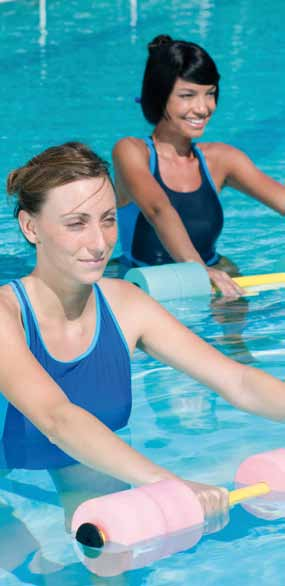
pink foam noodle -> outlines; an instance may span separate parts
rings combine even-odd
[[[198,499],[188,486],[180,480],[170,479],[161,481],[145,486],[91,499],[81,504],[75,512],[72,521],[72,531],[76,532],[80,525],[84,523],[91,523],[102,529],[108,541],[121,544],[125,546],[129,546],[146,539],[151,539],[168,533],[182,530],[203,523],[204,517],[202,508]]]
[[[72,521],[72,531],[76,533],[86,523],[98,527],[103,533],[107,543],[102,550],[98,550],[98,555],[94,557],[84,554],[81,547],[76,545],[77,552],[82,562],[87,566],[89,570],[101,576],[113,576],[127,570],[142,567],[175,552],[187,549],[196,544],[202,536],[204,517],[203,510],[197,497],[185,483],[179,480],[164,480],[159,482],[117,493],[91,499],[81,504],[75,512]]]
[[[92,572],[100,576],[115,576],[126,571],[143,567],[171,554],[191,548],[201,539],[204,529],[204,514],[198,498],[188,485],[180,479],[166,480],[132,489],[88,500],[81,504],[75,512],[72,521],[72,530],[76,536],[75,548],[83,564]],[[240,489],[229,493],[229,506],[247,501],[245,508],[256,516],[265,519],[273,519],[285,517],[285,449],[281,448],[249,457],[240,466],[235,477],[235,484]]]
[[[199,525],[187,530],[182,531],[175,534],[168,534],[155,539],[149,540],[135,544],[129,549],[124,549],[122,545],[121,551],[116,551],[116,547],[110,542],[98,553],[98,557],[94,558],[83,552],[82,548],[75,542],[74,546],[77,554],[82,563],[93,573],[102,577],[109,577],[118,575],[127,571],[141,568],[148,566],[156,561],[178,552],[184,551],[194,547],[201,538],[203,534],[203,525]]]
[[[252,502],[243,504],[243,507],[252,514],[260,518],[267,519],[274,519],[284,516],[285,510],[285,448],[280,448],[275,450],[265,452],[254,455],[246,459],[239,467],[235,477],[235,483],[237,487],[253,484],[259,482],[264,482],[269,485],[271,492],[265,497],[259,498]]]
[[[270,486],[271,490],[279,492],[285,491],[285,448],[280,448],[275,450],[265,452],[254,455],[246,459],[239,467],[235,477],[235,482],[239,484],[249,485],[259,482],[267,482]]]

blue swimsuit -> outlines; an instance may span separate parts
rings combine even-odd
[[[180,216],[193,244],[206,264],[210,266],[217,263],[219,258],[215,248],[216,242],[223,228],[223,212],[214,183],[209,173],[204,155],[196,145],[192,145],[194,156],[198,158],[201,176],[201,186],[193,192],[177,192],[166,186],[160,175],[157,154],[152,139],[148,137],[145,141],[150,151],[150,171],[164,191],[168,197],[172,205]],[[136,204],[132,203],[119,209],[118,213],[121,245],[124,259],[139,266],[150,265],[156,265],[174,262],[162,245],[153,228],[140,211]]]
[[[97,313],[96,328],[92,341],[87,351],[71,361],[64,362],[51,357],[41,336],[37,320],[23,284],[19,279],[10,283],[20,304],[27,342],[32,353],[42,366],[61,388],[72,402],[93,414],[112,430],[117,430],[127,424],[130,415],[132,402],[131,390],[130,358],[126,342],[115,317],[112,311],[98,286],[94,286]],[[9,402],[3,424],[2,439],[0,443],[0,468],[17,468],[36,469],[57,468],[76,462],[46,438],[27,418]]]

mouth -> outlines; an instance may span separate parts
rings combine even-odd
[[[92,267],[93,266],[97,266],[103,264],[105,261],[105,257],[101,257],[97,259],[91,258],[93,259],[79,259],[79,262],[83,263],[86,266]]]
[[[193,128],[197,129],[201,129],[204,128],[207,123],[209,119],[209,116],[202,118],[191,118],[185,117],[184,119],[187,124]]]

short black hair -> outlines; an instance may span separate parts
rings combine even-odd
[[[141,105],[144,116],[149,123],[156,124],[160,121],[165,111],[166,105],[175,83],[178,78],[191,82],[203,85],[216,85],[215,98],[217,104],[219,92],[219,82],[220,76],[215,63],[208,53],[201,47],[197,44],[180,40],[173,40],[169,35],[158,35],[148,45],[149,56],[146,65],[143,80],[141,98]]]

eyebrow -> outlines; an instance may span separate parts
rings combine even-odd
[[[85,212],[78,212],[72,211],[60,215],[61,218],[74,217],[79,217],[84,220],[87,220],[90,216],[91,215]],[[109,214],[110,213],[116,213],[116,207],[113,206],[113,207],[103,212],[102,217],[103,217]]]
[[[70,217],[74,216],[79,217],[86,219],[89,217],[89,214],[88,214],[84,212],[72,212],[72,211],[60,215],[61,218]]]

